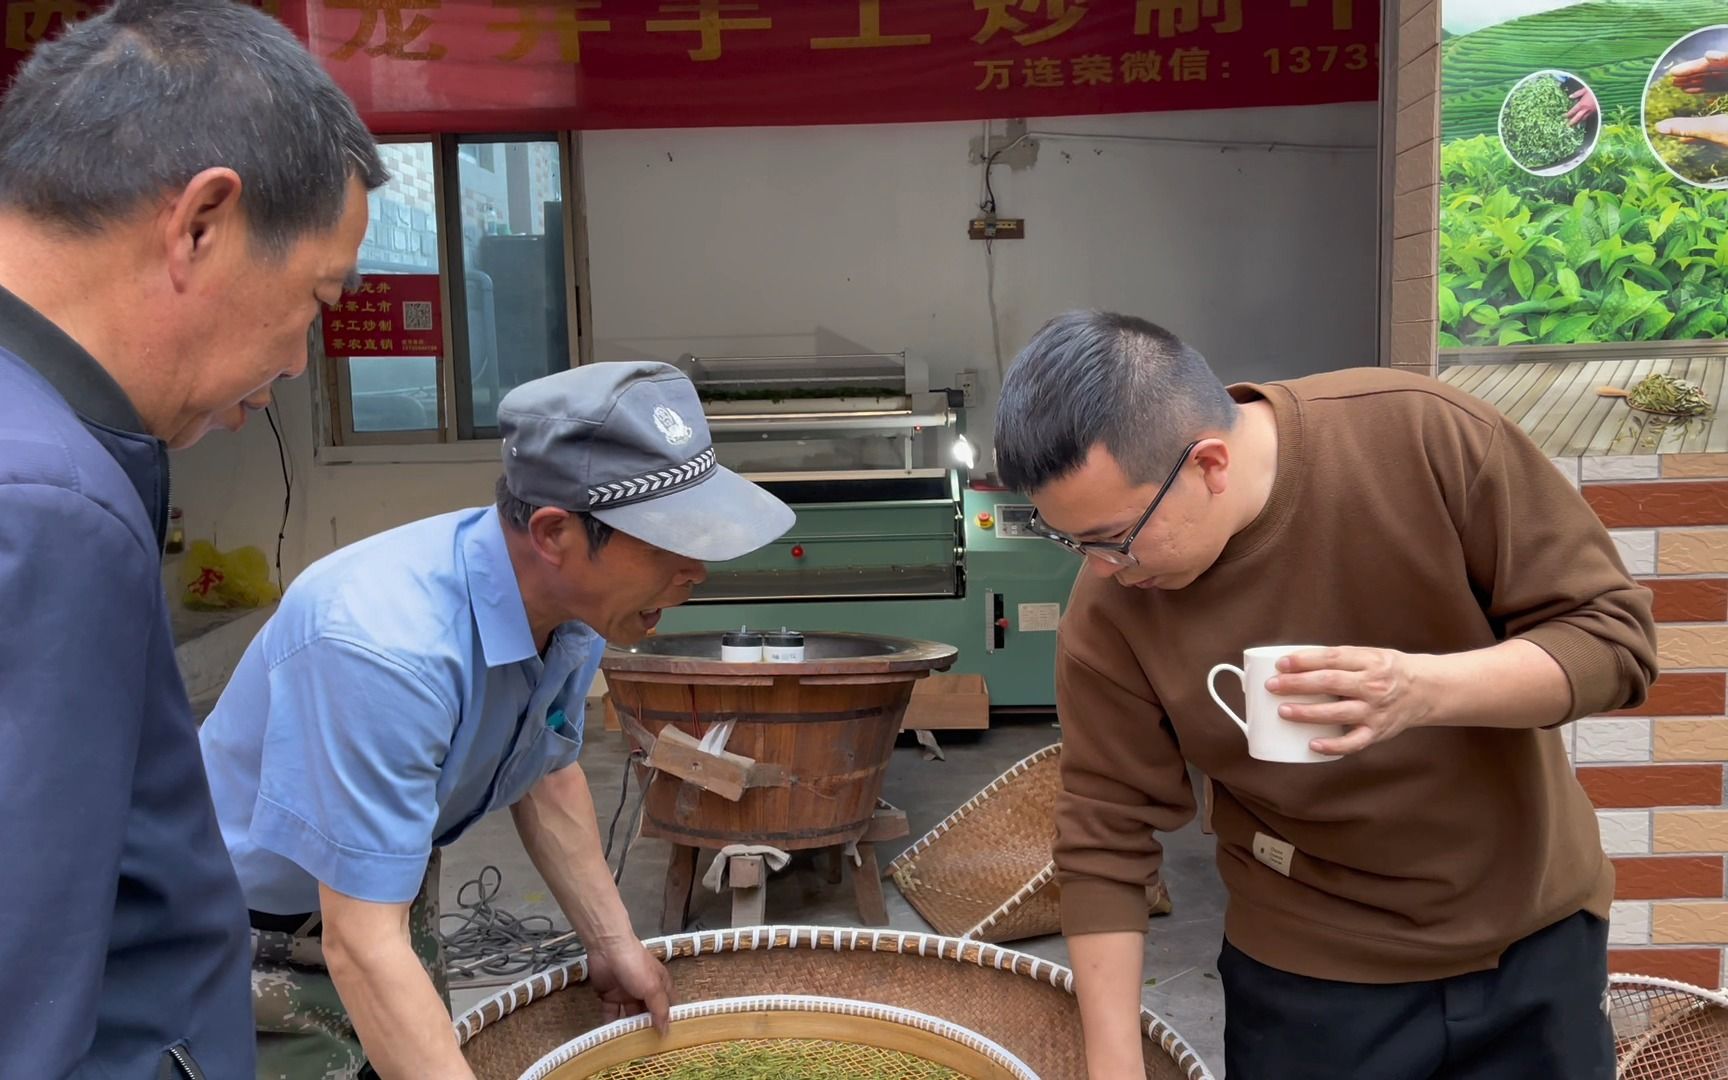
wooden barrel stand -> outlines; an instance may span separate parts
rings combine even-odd
[[[828,885],[841,886],[849,867],[853,893],[860,924],[872,927],[889,926],[876,843],[908,835],[905,813],[884,803],[861,839],[855,842],[856,863],[843,845],[819,850]],[[688,924],[688,914],[695,887],[702,848],[671,841],[661,919],[662,934],[680,934]],[[732,892],[732,928],[765,924],[766,885],[770,872],[760,855],[731,856],[727,876]]]
[[[609,650],[603,665],[612,702],[624,732],[643,755],[636,767],[646,786],[641,833],[671,843],[664,897],[662,932],[679,933],[686,923],[700,849],[720,851],[734,845],[826,853],[829,883],[840,884],[849,857],[861,922],[878,927],[887,922],[875,843],[906,835],[906,816],[879,800],[887,769],[915,681],[951,664],[956,651],[947,645],[858,635],[806,633],[807,660],[799,664],[741,664],[718,661],[718,634],[656,636],[631,652]],[[768,869],[760,853],[732,853],[726,872],[734,893],[734,926],[762,922]]]

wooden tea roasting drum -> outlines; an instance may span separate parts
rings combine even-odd
[[[641,833],[671,842],[662,931],[673,934],[684,928],[699,849],[760,848],[786,853],[828,849],[831,882],[838,883],[842,868],[851,867],[860,917],[869,926],[887,922],[874,844],[906,834],[906,818],[878,798],[915,681],[953,664],[955,648],[931,642],[857,634],[806,632],[802,663],[723,662],[719,631],[657,635],[628,650],[609,649],[602,662],[612,706],[634,749],[638,778],[646,778]],[[724,871],[734,890],[734,925],[763,922],[763,888],[773,851],[729,853]]]

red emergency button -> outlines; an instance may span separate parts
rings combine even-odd
[[[791,549],[791,553],[792,557],[799,559],[803,558],[805,554],[805,548],[801,545],[794,545]]]
[[[1007,630],[1011,628],[1008,619],[1004,617],[996,620],[995,625],[998,629]]]
[[[987,530],[993,529],[994,523],[994,519],[992,514],[988,512],[981,512],[975,517],[979,528]]]

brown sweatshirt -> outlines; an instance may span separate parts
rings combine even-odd
[[[1547,650],[1567,674],[1573,695],[1568,720],[1641,703],[1657,668],[1649,591],[1631,581],[1608,535],[1577,492],[1518,426],[1487,405],[1432,378],[1359,368],[1273,384],[1232,387],[1237,401],[1268,400],[1278,424],[1278,469],[1268,503],[1205,574],[1180,591],[1138,590],[1083,572],[1061,625],[1056,689],[1064,739],[1055,853],[1065,934],[1147,929],[1147,886],[1162,860],[1156,831],[1180,828],[1196,810],[1185,761],[1212,780],[1219,869],[1229,895],[1225,934],[1237,948],[1272,967],[1313,977],[1369,983],[1432,979],[1494,967],[1507,945],[1583,908],[1606,919],[1614,885],[1591,804],[1575,777],[1557,729],[1421,728],[1335,761],[1310,764],[1266,763],[1249,757],[1243,732],[1208,698],[1205,676],[1217,662],[1241,664],[1244,648],[1267,644],[1363,645],[1419,653],[1454,653],[1521,637]],[[1284,875],[1265,840],[1295,848]],[[1236,680],[1220,677],[1219,692],[1242,714]]]

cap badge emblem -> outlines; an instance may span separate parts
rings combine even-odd
[[[677,412],[664,405],[659,405],[654,408],[653,416],[655,425],[665,438],[669,445],[680,446],[690,441],[694,434],[694,430],[688,426]]]

